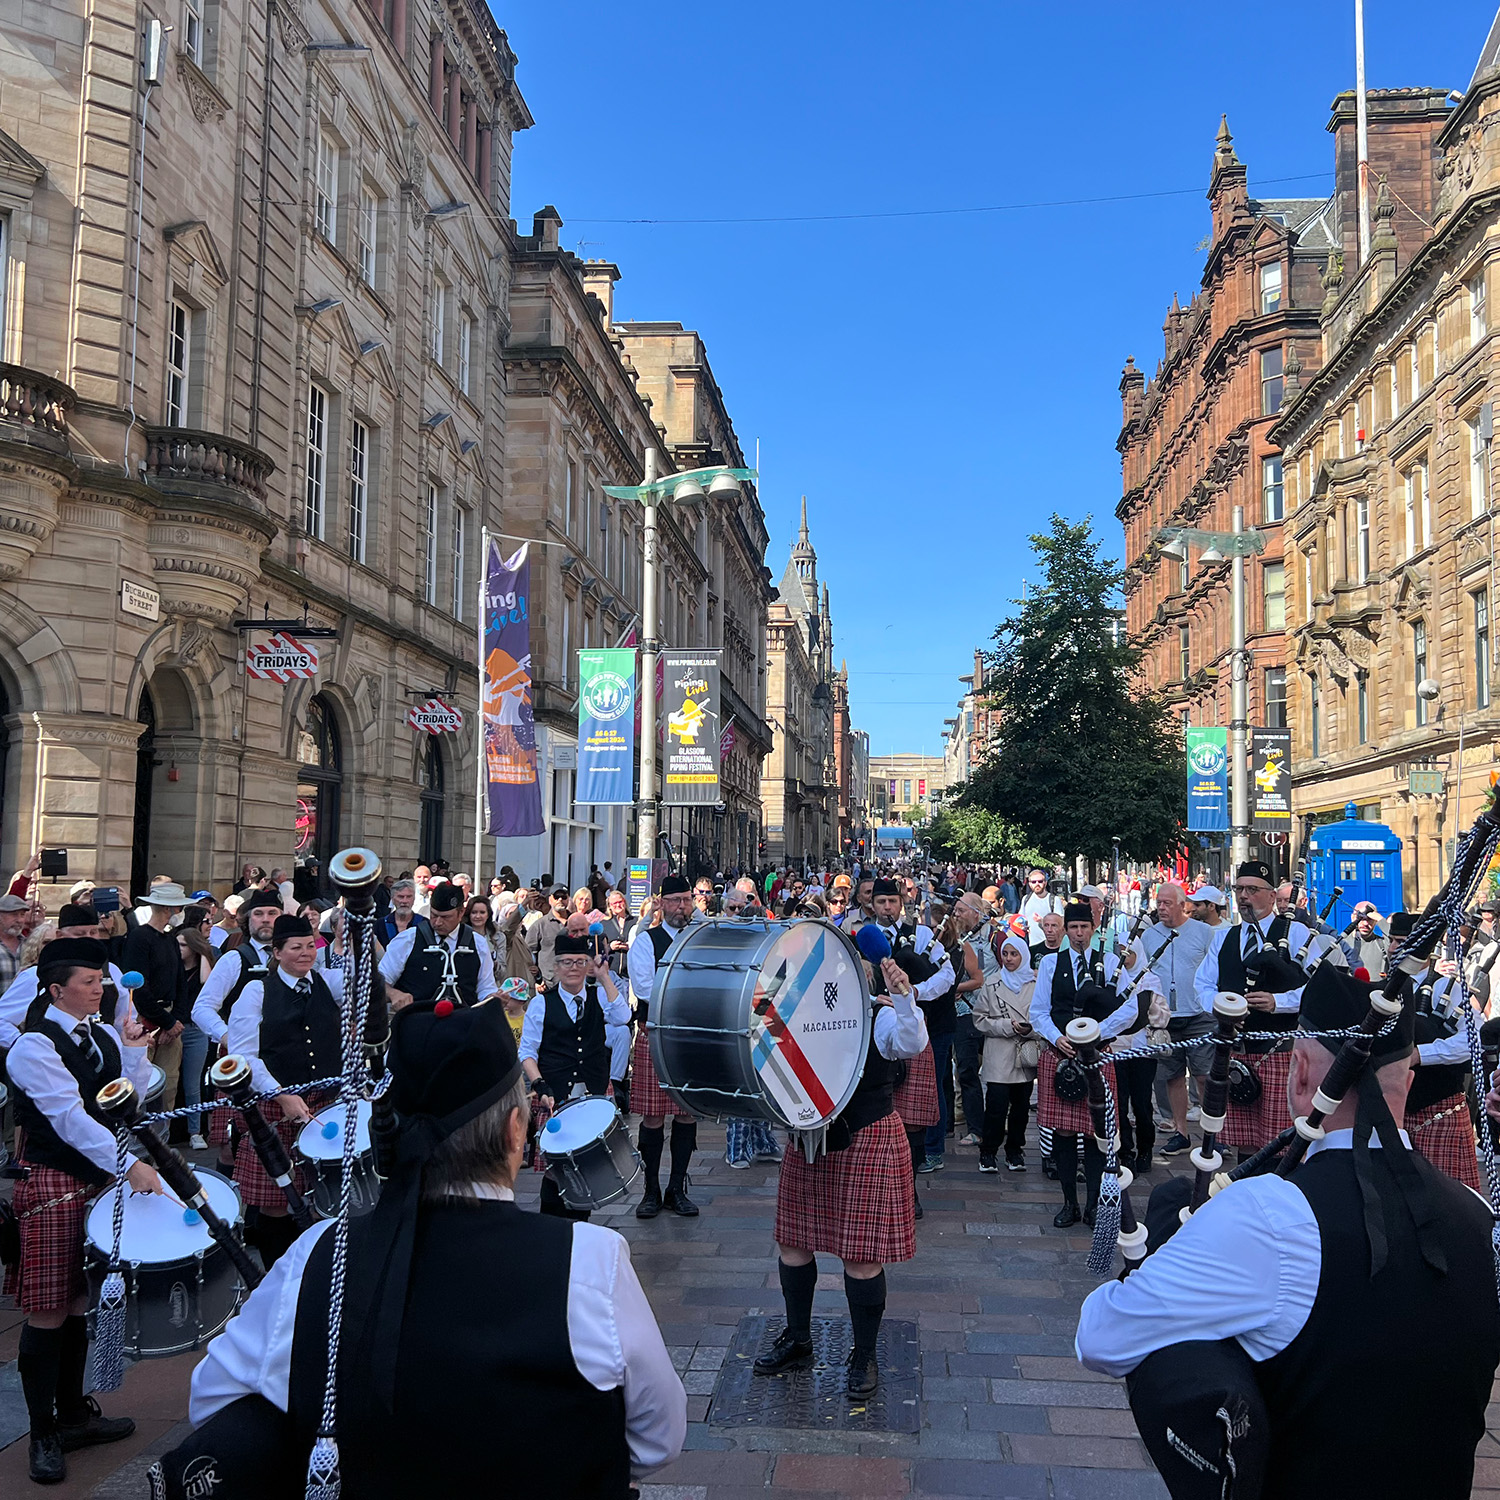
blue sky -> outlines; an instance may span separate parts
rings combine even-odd
[[[1119,373],[1128,353],[1149,373],[1161,353],[1161,325],[1174,290],[1186,300],[1198,284],[1209,223],[1205,196],[1215,131],[1225,110],[1254,195],[1319,197],[1332,189],[1329,101],[1354,82],[1352,0],[1265,0],[1253,7],[1188,4],[853,4],[613,5],[594,0],[490,0],[519,57],[519,82],[538,124],[517,139],[512,210],[524,232],[543,203],[558,206],[567,248],[620,264],[619,317],[678,320],[702,333],[744,448],[759,451],[773,575],[780,578],[806,493],[820,575],[831,584],[836,653],[849,661],[854,724],[870,731],[873,754],[937,749],[973,654],[1007,612],[1031,561],[1027,538],[1051,513],[1094,514],[1117,552]],[[1466,86],[1495,10],[1493,0],[1445,0],[1437,6],[1366,0],[1368,86]],[[1064,201],[1072,206],[787,223],[802,216],[890,214]],[[638,220],[783,220],[757,223],[626,223]]]

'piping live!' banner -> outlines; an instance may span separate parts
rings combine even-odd
[[[720,678],[722,651],[718,649],[682,649],[664,650],[664,687],[662,705],[665,729],[664,773],[662,801],[666,804],[716,804],[721,800],[720,783]]]
[[[533,836],[545,832],[537,765],[529,637],[529,544],[524,544],[508,559],[502,559],[498,544],[491,540],[486,565],[484,609],[480,629],[481,684],[481,728],[487,785],[486,831],[496,837]]]

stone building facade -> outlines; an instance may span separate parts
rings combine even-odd
[[[40,0],[7,23],[7,44],[50,65],[7,75],[0,174],[4,291],[0,411],[0,709],[6,736],[0,863],[15,866],[33,845],[67,847],[72,875],[136,887],[153,872],[226,890],[241,861],[288,865],[359,838],[397,867],[439,853],[463,867],[473,834],[474,608],[479,527],[498,524],[505,412],[497,355],[507,329],[509,167],[513,134],[531,124],[505,36],[474,0],[331,7],[314,0],[183,0],[165,37],[135,4]],[[328,627],[316,678],[282,683],[245,677],[240,619],[269,616]],[[404,726],[406,706],[437,688],[469,715],[465,733],[436,740]]]
[[[1491,294],[1500,296],[1500,29],[1496,23],[1468,91],[1455,106],[1443,90],[1402,90],[1371,96],[1374,197],[1369,256],[1360,260],[1351,163],[1339,155],[1338,237],[1342,252],[1329,271],[1320,318],[1321,369],[1289,397],[1271,437],[1285,449],[1295,840],[1352,803],[1402,836],[1406,905],[1413,908],[1433,894],[1450,867],[1453,841],[1480,808],[1495,761],[1497,717],[1494,701],[1495,512],[1492,461],[1493,412],[1500,371]],[[1440,794],[1413,793],[1410,772],[1439,771]],[[1389,170],[1383,170],[1372,125],[1378,110]],[[1437,686],[1435,701],[1416,693],[1424,678]]]
[[[899,753],[891,755],[872,757],[869,768],[871,813],[875,823],[910,823],[930,816],[941,802],[948,786],[946,779],[946,757],[914,753]]]

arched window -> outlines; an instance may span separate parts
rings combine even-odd
[[[430,865],[443,856],[444,792],[444,764],[438,736],[429,734],[422,758],[420,784],[419,862]]]
[[[321,694],[309,701],[305,726],[298,731],[296,754],[299,763],[298,800],[296,819],[296,857],[300,864],[312,858],[318,861],[318,888],[324,887],[329,862],[340,846],[339,837],[342,762],[340,738],[332,707]]]

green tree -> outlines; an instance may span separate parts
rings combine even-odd
[[[1041,582],[996,630],[985,676],[987,705],[999,713],[999,742],[968,784],[965,801],[1009,819],[1034,846],[1104,861],[1117,835],[1124,855],[1142,860],[1165,859],[1184,843],[1185,765],[1181,735],[1159,697],[1138,687],[1139,654],[1119,630],[1121,569],[1101,555],[1090,517],[1075,525],[1054,514],[1049,532],[1030,537],[1041,568]]]
[[[934,855],[957,861],[1029,866],[1041,862],[1041,856],[1019,827],[988,808],[967,802],[961,794],[947,803],[921,831],[921,835],[931,841]]]

